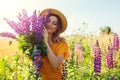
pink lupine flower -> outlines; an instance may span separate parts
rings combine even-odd
[[[106,52],[106,56],[107,66],[109,69],[113,68],[113,54],[111,54],[108,52]]]
[[[30,21],[31,20],[30,17],[28,17],[28,15],[27,15],[27,11],[23,9],[22,11],[22,14],[19,13],[19,15],[17,17],[19,19],[20,22],[22,27],[23,27],[24,33],[26,33],[26,34],[30,32],[30,24],[31,24],[31,21]],[[23,15],[22,15],[23,14]]]
[[[23,31],[24,31],[22,27],[21,28],[21,23],[18,23],[5,18],[4,19],[13,30],[18,34],[24,34]]]
[[[107,66],[109,69],[113,68],[114,64],[113,63],[113,54],[114,46],[110,43],[108,47],[108,52],[106,52],[106,60]]]
[[[120,46],[120,37],[119,39],[119,48]]]
[[[15,39],[17,39],[15,34],[8,32],[2,32],[1,34],[0,32],[0,36],[3,37],[7,37]]]
[[[93,51],[94,51],[94,48],[95,46],[91,38],[90,43],[90,50]]]
[[[115,50],[118,50],[119,46],[119,38],[117,34],[115,32],[114,34],[113,41],[113,45]]]
[[[83,60],[84,56],[83,58],[83,50],[82,46],[78,43],[75,44],[75,49],[74,50],[75,54],[78,54],[79,56],[80,61]]]

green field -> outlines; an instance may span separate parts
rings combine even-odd
[[[106,53],[108,49],[108,46],[110,42],[110,39],[112,43],[113,41],[113,35],[104,35],[96,37],[92,36],[87,37],[83,36],[75,35],[76,36],[66,37],[65,37],[68,43],[69,48],[70,52],[70,55],[67,61],[68,61],[67,66],[68,71],[68,75],[67,80],[111,80],[111,78],[115,78],[112,80],[119,80],[120,78],[119,71],[120,73],[120,52],[118,48],[118,51],[114,51],[113,55],[114,61],[114,67],[110,69],[107,67],[106,58]],[[34,69],[30,62],[28,61],[30,60],[23,55],[17,55],[19,54],[14,55],[12,54],[19,53],[18,49],[17,48],[17,44],[16,40],[4,38],[5,39],[0,39],[0,56],[4,56],[0,58],[0,80],[35,80],[34,73]],[[94,70],[94,50],[93,50],[95,47],[96,41],[97,39],[100,45],[101,53],[101,72],[99,73],[95,73]],[[81,60],[79,49],[78,52],[76,52],[74,51],[76,42],[77,43],[78,43],[82,46],[83,50],[83,57]]]

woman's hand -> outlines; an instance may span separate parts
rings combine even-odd
[[[43,31],[44,41],[47,46],[48,42],[48,33],[45,27],[45,25]]]

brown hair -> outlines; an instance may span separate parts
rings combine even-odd
[[[57,30],[53,33],[52,40],[54,43],[65,42],[65,40],[62,36],[61,38],[60,35],[62,29],[62,25],[60,17],[54,14],[50,14],[49,16],[53,15],[53,16],[57,17],[57,21],[58,19],[57,24]]]

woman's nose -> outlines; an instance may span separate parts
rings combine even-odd
[[[52,26],[52,22],[48,22],[47,26],[48,24],[48,26]]]
[[[52,25],[52,22],[48,22],[48,25]]]
[[[50,28],[52,26],[51,23],[47,23],[46,27]]]

